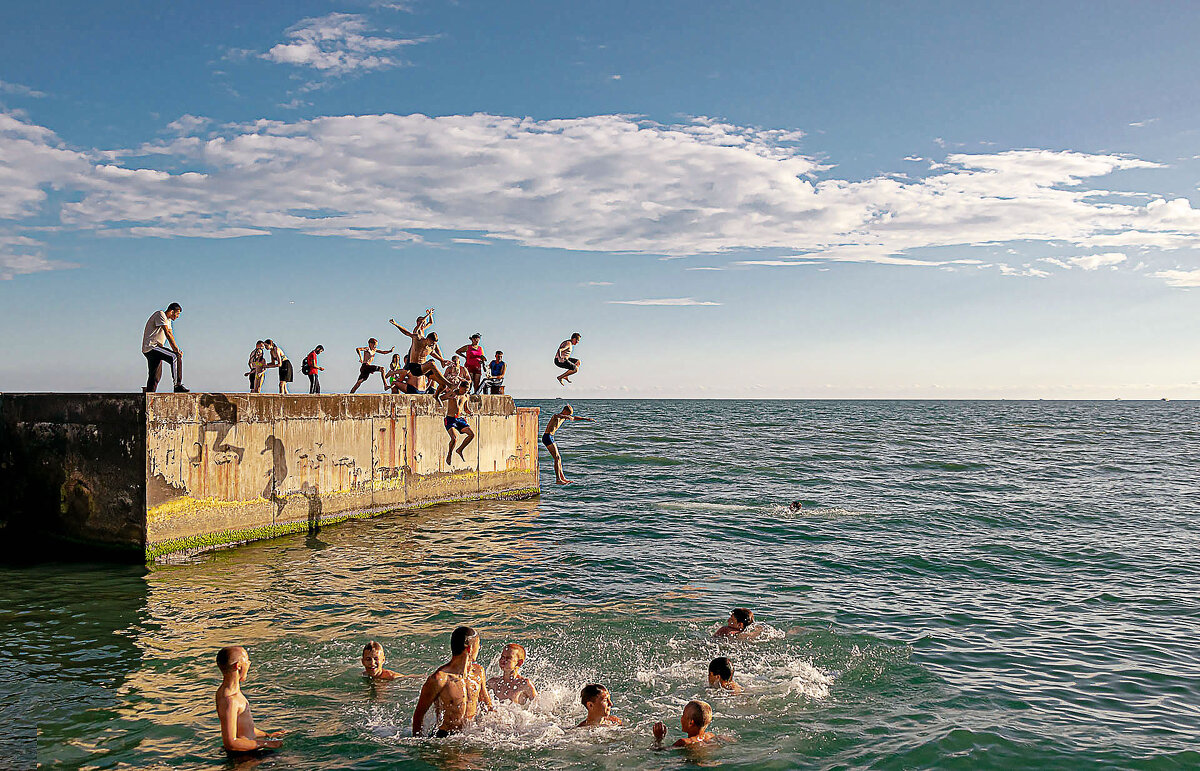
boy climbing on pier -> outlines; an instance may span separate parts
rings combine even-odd
[[[267,733],[256,727],[246,698],[239,687],[247,678],[250,668],[249,656],[245,649],[239,646],[227,646],[219,651],[216,658],[218,667],[223,677],[223,682],[216,692],[216,708],[220,723],[223,746],[227,752],[247,752],[265,749],[281,748],[283,732]]]
[[[466,403],[471,384],[470,380],[464,380],[458,383],[454,391],[441,397],[446,401],[446,415],[444,419],[444,426],[450,438],[446,461],[447,465],[452,465],[452,456],[455,451],[455,446],[458,436],[456,432],[460,432],[467,437],[457,451],[459,457],[465,461],[464,451],[474,438],[475,434],[464,417],[472,414]]]
[[[561,456],[557,448],[554,438],[554,434],[561,426],[564,421],[571,420],[581,420],[592,422],[592,418],[574,416],[572,407],[568,404],[558,413],[554,414],[549,420],[542,438],[542,442],[546,447],[553,458],[557,484],[566,485],[572,483],[564,475]]]

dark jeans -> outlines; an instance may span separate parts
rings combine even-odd
[[[319,380],[319,373],[315,371],[309,373],[310,387],[310,394],[320,394],[321,392]]]
[[[148,364],[148,377],[146,391],[155,392],[161,377],[162,366],[165,361],[172,367],[174,384],[177,387],[182,385],[182,357],[167,349],[156,347],[144,353]]]

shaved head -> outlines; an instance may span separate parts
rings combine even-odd
[[[230,671],[240,661],[244,658],[248,658],[248,654],[242,646],[228,646],[219,650],[216,659],[219,670],[223,673]]]

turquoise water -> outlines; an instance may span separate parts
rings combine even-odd
[[[213,706],[216,648],[234,642],[248,647],[254,668],[244,688],[261,727],[290,731],[283,750],[261,760],[261,769],[420,768],[673,768],[698,765],[738,768],[1200,768],[1200,525],[1200,405],[1194,403],[750,402],[616,401],[575,403],[599,422],[569,424],[559,434],[572,487],[556,489],[544,454],[542,499],[451,505],[357,522],[154,567],[47,565],[0,567],[0,754],[6,767],[62,767],[207,769],[232,767],[221,751]],[[407,731],[421,678],[373,686],[359,679],[360,648],[372,637],[384,643],[391,669],[423,676],[447,658],[449,630],[462,622],[479,628],[489,674],[505,641],[521,641],[530,651],[526,670],[543,694],[532,710],[505,708],[465,735],[445,740],[413,740]],[[697,696],[714,704],[714,728],[738,742],[689,755],[650,750],[650,724],[665,719],[677,738],[680,707]],[[608,685],[625,728],[596,733],[567,730],[582,715],[577,689],[591,680]],[[735,605],[750,605],[773,632],[762,642],[717,644],[709,635]],[[704,693],[706,662],[720,653],[732,658],[747,692],[739,697]],[[801,514],[785,510],[793,498],[805,502]]]

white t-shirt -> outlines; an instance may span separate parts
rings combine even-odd
[[[556,357],[556,361],[565,362],[571,355],[573,351],[573,344],[568,340],[561,345]]]
[[[155,347],[166,347],[166,332],[172,328],[171,320],[166,315],[164,311],[158,310],[148,320],[145,327],[142,348],[142,352],[146,353]]]

